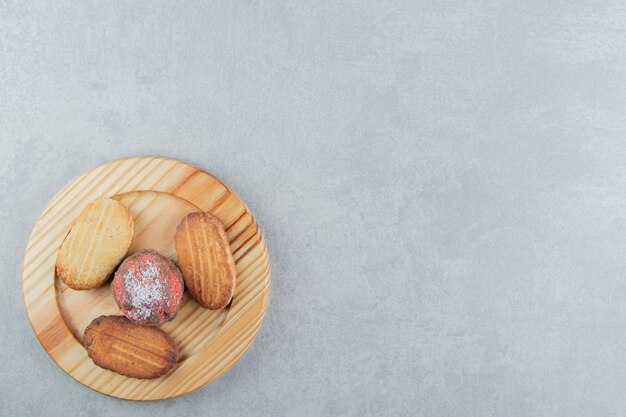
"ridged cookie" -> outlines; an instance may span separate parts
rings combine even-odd
[[[84,344],[89,356],[96,365],[129,377],[144,379],[156,378],[169,372],[177,362],[177,348],[173,339],[162,330],[156,327],[136,325],[123,316],[100,316],[92,321],[84,333]]]
[[[94,288],[103,284],[125,255],[130,245],[133,234],[133,219],[128,209],[118,201],[108,198],[100,198],[87,205],[74,222],[68,235],[62,244],[56,260],[56,271],[63,282],[70,287],[77,290],[84,290]]]
[[[216,217],[204,212],[195,212],[187,215],[178,226],[174,238],[176,253],[185,284],[191,296],[203,307],[214,310],[223,308],[228,305],[234,293],[236,281],[236,269],[226,233],[222,224]]]

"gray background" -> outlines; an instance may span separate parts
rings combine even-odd
[[[555,1],[258,2],[0,1],[0,170],[3,201],[1,215],[0,415],[29,416],[277,416],[360,415],[507,416],[624,415],[626,408],[626,9],[622,1]],[[157,153],[190,161],[220,176],[248,202],[267,237],[273,268],[272,292],[266,318],[255,343],[229,373],[207,388],[180,399],[153,403],[125,402],[94,393],[64,374],[47,356],[30,330],[21,295],[21,263],[26,240],[38,215],[59,188],[86,169],[116,157]]]

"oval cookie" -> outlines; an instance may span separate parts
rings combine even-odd
[[[173,339],[162,330],[156,327],[135,325],[124,316],[100,316],[92,321],[84,333],[84,344],[89,356],[96,365],[129,377],[144,379],[156,378],[169,372],[177,362],[177,348]]]
[[[88,204],[75,220],[68,235],[62,244],[56,260],[56,271],[63,282],[70,287],[77,290],[84,290],[101,286],[123,258],[129,248],[133,234],[133,219],[128,209],[118,201],[108,198],[100,198]]]
[[[234,293],[236,281],[236,269],[226,233],[222,224],[216,217],[204,212],[195,212],[187,215],[180,223],[177,228],[174,239],[177,257],[186,287],[193,298],[203,307],[214,310],[223,308],[228,305]]]

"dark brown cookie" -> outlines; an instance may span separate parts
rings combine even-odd
[[[177,348],[173,339],[158,327],[136,325],[123,316],[100,316],[92,321],[84,333],[84,344],[89,356],[96,365],[129,377],[144,379],[156,378],[166,374],[173,368],[177,361]]]

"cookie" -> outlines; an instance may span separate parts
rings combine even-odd
[[[100,316],[92,321],[84,333],[84,345],[90,358],[98,366],[132,378],[147,379],[157,378],[168,373],[176,365],[178,353],[174,340],[159,328],[150,326],[142,326],[134,324],[124,316]]]
[[[216,217],[204,212],[195,212],[187,215],[178,226],[174,238],[176,253],[185,284],[191,296],[203,307],[214,310],[223,308],[228,305],[235,291],[236,279],[235,263],[230,248],[227,236],[222,224]]]
[[[111,286],[114,298],[124,315],[136,324],[151,325],[160,325],[176,316],[183,296],[184,286],[180,270],[174,263],[153,250],[145,250],[136,253],[125,259],[115,273]]]
[[[133,234],[133,219],[128,209],[118,201],[108,198],[100,198],[88,204],[75,220],[66,238],[63,242],[56,259],[56,273],[67,286],[77,290],[85,290],[101,286],[107,279],[125,255],[130,245]]]

